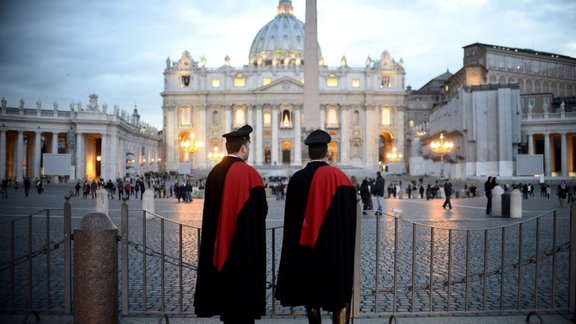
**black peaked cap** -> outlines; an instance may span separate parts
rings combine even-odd
[[[308,145],[328,144],[331,140],[331,136],[325,131],[321,130],[315,130],[306,138],[304,144]]]
[[[245,125],[240,128],[236,130],[222,135],[224,137],[225,137],[227,141],[248,140],[250,140],[250,134],[253,130],[253,128],[249,125]]]

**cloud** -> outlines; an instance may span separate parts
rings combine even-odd
[[[5,97],[14,106],[21,97],[32,104],[39,98],[44,102],[58,101],[62,105],[74,101],[87,102],[89,94],[96,92],[101,102],[110,105],[118,104],[130,113],[136,104],[143,120],[162,128],[161,111],[165,58],[179,59],[183,51],[188,50],[195,60],[205,55],[209,67],[221,67],[227,54],[231,57],[233,66],[241,66],[247,63],[251,43],[260,28],[275,17],[277,2],[266,0],[232,0],[210,1],[169,0],[113,1],[89,0],[80,1],[60,0],[44,1],[21,0],[17,1],[0,1],[0,66],[0,97]],[[499,1],[495,0],[417,0],[413,1],[369,0],[350,1],[333,0],[317,2],[319,40],[324,58],[329,66],[338,66],[342,56],[346,56],[349,66],[363,67],[367,56],[376,59],[387,49],[395,60],[405,60],[406,84],[418,88],[447,69],[455,73],[462,65],[462,47],[476,42],[531,49],[576,57],[576,0],[538,0]],[[294,13],[302,22],[305,18],[305,0],[293,0]]]

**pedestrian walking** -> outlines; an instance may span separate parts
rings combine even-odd
[[[383,211],[383,198],[384,194],[385,182],[384,178],[382,176],[380,171],[377,172],[377,177],[375,182],[373,190],[373,194],[376,196],[377,202],[377,214],[382,215]]]
[[[211,317],[218,314],[224,323],[253,323],[265,314],[266,302],[266,236],[265,220],[268,210],[264,185],[261,177],[256,170],[245,163],[249,156],[251,126],[245,125],[238,130],[225,134],[227,155],[211,170],[206,181],[199,260],[194,305],[196,314],[200,317]]]
[[[305,306],[309,323],[316,324],[321,323],[321,309],[332,312],[332,322],[342,324],[349,322],[352,289],[354,250],[356,223],[356,191],[348,177],[338,168],[328,165],[325,161],[327,154],[327,145],[331,140],[330,135],[323,130],[315,130],[305,140],[311,161],[302,169],[293,174],[288,183],[284,219],[284,234],[276,290],[276,298],[285,306]]]
[[[97,197],[97,191],[98,185],[95,180],[93,180],[90,186],[90,188],[91,198],[94,199]]]
[[[361,184],[360,189],[360,194],[363,205],[363,214],[367,214],[366,211],[367,210],[371,209],[371,196],[369,184],[367,179],[364,179]]]
[[[8,180],[6,179],[2,179],[1,186],[0,185],[0,190],[2,194],[2,198],[8,198]]]
[[[492,178],[490,175],[487,180],[484,184],[484,186],[485,194],[487,198],[486,213],[487,215],[491,214],[492,208]]]
[[[25,178],[24,181],[24,187],[25,197],[28,197],[29,195],[30,190],[31,186],[31,182],[29,178]]]
[[[445,200],[442,206],[445,210],[447,206],[451,211],[452,207],[450,199],[450,198],[453,192],[453,187],[450,181],[447,179],[444,185],[445,199]]]
[[[80,183],[80,181],[77,181],[76,185],[75,186],[75,195],[73,196],[77,197],[79,196],[81,187],[82,187]]]
[[[563,181],[558,185],[557,192],[557,193],[559,200],[560,207],[564,207],[564,202],[567,196],[568,188],[566,184],[565,180],[561,180]]]

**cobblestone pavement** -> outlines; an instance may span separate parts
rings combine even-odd
[[[555,275],[552,280],[539,274],[553,268],[559,273],[569,273],[566,260],[569,223],[569,208],[560,208],[557,199],[537,196],[523,201],[522,219],[491,217],[484,214],[486,201],[484,197],[452,199],[452,211],[441,208],[443,200],[385,199],[384,212],[390,215],[378,216],[372,211],[362,216],[361,277],[361,314],[379,314],[384,317],[394,312],[445,312],[476,311],[516,308],[566,308],[568,283],[566,275]],[[9,197],[0,201],[0,309],[12,306],[26,307],[29,303],[39,308],[59,312],[63,303],[62,289],[63,252],[61,248],[64,195],[74,186],[63,184],[46,185],[43,194],[33,191],[26,198],[22,189],[9,191]],[[160,235],[161,220],[157,219],[143,221],[141,200],[133,197],[127,201],[130,212],[130,290],[129,301],[131,312],[149,311],[159,312],[162,298],[170,311],[183,314],[190,314],[195,276],[195,260],[203,201],[197,198],[191,203],[178,202],[174,199],[155,199],[155,213],[182,225],[182,277],[178,273],[179,225],[164,220],[164,236]],[[273,282],[272,264],[278,265],[284,202],[270,197],[267,224],[269,241],[269,282]],[[14,244],[16,257],[25,255],[29,245],[39,255],[33,258],[31,271],[28,259],[21,259],[15,269],[17,299],[11,300],[11,273],[9,268],[10,246]],[[74,197],[70,200],[74,229],[82,217],[95,210],[96,200]],[[28,219],[12,223],[8,221],[32,214],[44,209],[50,209],[50,226],[46,229],[44,212],[32,217],[34,238],[30,244],[24,239],[11,240],[13,230],[19,238],[28,229]],[[110,215],[114,223],[120,228],[120,200],[109,200]],[[273,303],[270,289],[268,313],[287,314],[291,311]],[[25,283],[29,277],[34,278],[34,299],[30,300],[20,292],[29,290]],[[550,214],[537,221],[514,225],[549,212],[557,208],[556,221]],[[164,279],[159,276],[162,265],[159,257],[164,240]],[[145,323],[145,318],[137,317],[132,321],[125,316],[124,323]],[[45,263],[49,257],[51,276],[46,280]],[[529,269],[518,284],[519,268]],[[540,258],[538,272],[533,262],[538,255],[549,256]],[[538,294],[533,298],[525,296],[537,286]],[[180,310],[178,302],[181,295],[186,302]],[[541,250],[534,250],[533,244],[537,239]],[[503,240],[501,226],[508,226]],[[161,285],[166,285],[166,294],[160,292]],[[492,316],[481,316],[489,324]],[[506,291],[500,291],[501,282],[505,283]],[[47,244],[43,234],[51,233]],[[432,296],[425,290],[434,287]],[[551,238],[554,231],[557,239],[554,243]],[[193,318],[193,322],[211,322]],[[408,318],[398,323],[411,323]],[[280,324],[282,319],[269,320]],[[52,253],[45,254],[47,245]],[[513,315],[505,320],[515,320]],[[65,315],[58,320],[66,321]]]

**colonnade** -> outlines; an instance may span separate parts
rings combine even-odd
[[[149,171],[158,172],[162,163],[157,141],[139,137],[106,133],[59,131],[35,130],[27,130],[20,128],[9,129],[4,125],[4,129],[0,129],[0,179],[10,179],[21,183],[26,178],[31,180],[38,179],[45,175],[52,176],[67,176],[71,180],[92,179],[96,178],[113,179],[130,174],[141,174]],[[46,169],[43,153],[58,154],[70,154],[70,172],[66,174],[45,174],[51,171]]]
[[[544,176],[561,176],[561,177],[576,176],[576,132],[551,132],[545,131],[543,132],[531,132],[527,133],[528,137],[528,154],[542,154],[544,158]]]
[[[58,153],[58,138],[62,133],[64,137],[67,133],[40,131],[33,131],[18,129],[13,130],[5,129],[0,129],[0,178],[15,179],[20,182],[25,178],[35,179],[41,177],[41,163],[41,153]]]

